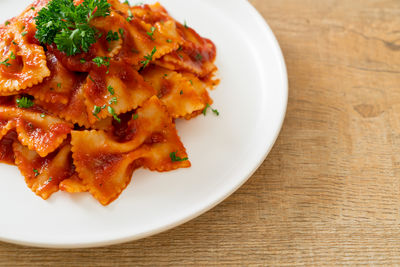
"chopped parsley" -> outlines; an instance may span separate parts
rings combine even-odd
[[[167,39],[166,42],[168,43],[172,43],[172,40],[171,39]]]
[[[187,161],[188,159],[188,157],[184,158],[181,158],[176,155],[178,153],[176,152],[172,152],[171,154],[170,152],[170,157],[172,162],[180,162]]]
[[[48,182],[51,182],[53,178],[51,176],[48,180]]]
[[[17,45],[18,45],[13,39],[12,44]]]
[[[110,58],[108,57],[97,57],[92,60],[98,67],[104,66],[102,65],[109,67],[110,65]]]
[[[119,27],[119,32],[121,36],[121,38],[124,38],[124,29],[120,28]]]
[[[33,171],[36,178],[39,174],[39,171],[37,169],[33,169]]]
[[[132,118],[133,120],[137,120],[139,117],[139,115],[138,114],[134,114]]]
[[[129,22],[132,21],[134,17],[130,9],[128,9],[128,15],[129,15],[126,20]]]
[[[16,59],[16,58],[15,54],[11,51],[10,59]]]
[[[76,6],[73,0],[53,0],[47,4],[47,6],[40,10],[35,18],[37,29],[35,37],[43,44],[51,44],[55,43],[60,51],[64,52],[69,56],[88,51],[92,44],[96,43],[96,29],[90,25],[90,21],[96,17],[105,17],[109,15],[111,5],[105,0],[85,0],[80,4]]]
[[[109,102],[110,105],[118,103],[117,102],[117,97],[113,97]]]
[[[192,84],[190,85],[193,85],[193,81],[191,80],[188,81]]]
[[[147,32],[147,35],[150,36],[151,40],[154,40],[154,36],[153,36],[156,29],[155,27],[151,27],[150,32]]]
[[[6,65],[4,66],[8,67],[12,65],[9,63],[8,64],[9,58],[8,58],[6,59],[5,60],[0,62],[0,65]]]
[[[180,93],[180,95],[183,95],[183,90],[181,90]]]
[[[25,31],[20,34],[24,37],[28,32]]]
[[[95,116],[99,121],[100,119],[98,116],[98,115],[101,111],[102,109],[103,108],[95,105],[93,110],[92,112],[93,116]]]
[[[210,105],[208,104],[206,104],[206,106],[203,110],[202,112],[205,117],[207,114],[208,107],[209,108],[211,108],[212,112],[217,116],[221,115],[220,114],[218,110],[216,109],[212,109]]]
[[[146,59],[140,62],[142,65],[141,70],[142,70],[147,67],[148,64],[153,60],[153,56],[154,56],[157,50],[156,47],[154,47],[150,54],[143,57]]]
[[[127,6],[130,6],[130,4],[128,0],[126,0],[122,3],[129,5]]]
[[[113,117],[117,122],[121,123],[121,119],[119,118],[115,112],[114,108],[113,108],[109,106],[108,107],[108,111]]]
[[[83,57],[82,59],[81,57],[80,62],[82,64],[86,63],[86,61]]]
[[[60,88],[61,88],[61,83],[57,83],[57,87]]]
[[[34,8],[33,6],[29,9],[34,10],[35,10],[35,6]]]
[[[203,56],[199,53],[197,53],[195,57],[197,61],[201,61],[203,58]]]
[[[114,32],[110,30],[107,34],[106,39],[108,42],[115,41],[119,40],[120,39],[119,36],[118,32]]]
[[[115,93],[114,89],[110,84],[107,88],[107,89],[111,95],[114,95]]]
[[[18,99],[16,99],[16,102],[19,108],[29,108],[33,106],[34,106],[34,102],[28,98],[26,97],[22,97]]]
[[[8,26],[10,23],[10,21],[6,21],[5,24],[5,26]]]
[[[184,26],[185,28],[189,28],[187,24],[186,19],[184,22]]]

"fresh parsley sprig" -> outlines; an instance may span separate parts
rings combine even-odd
[[[86,0],[78,6],[74,5],[73,0],[52,0],[48,5],[41,10],[35,18],[37,30],[35,37],[42,43],[47,44],[51,44],[56,43],[58,50],[65,52],[69,56],[88,51],[92,44],[96,43],[96,38],[97,30],[89,25],[90,21],[96,17],[104,17],[109,15],[111,5],[105,0]]]

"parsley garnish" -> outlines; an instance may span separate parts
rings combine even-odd
[[[25,31],[20,34],[24,37],[28,32]]]
[[[154,47],[150,54],[143,57],[146,59],[140,62],[143,66],[141,67],[141,71],[142,70],[147,67],[147,66],[153,59],[153,57],[157,50],[156,47]]]
[[[12,43],[15,45],[17,45],[17,44],[13,39]]]
[[[26,97],[22,97],[18,99],[16,99],[16,102],[19,108],[29,108],[33,106],[34,104],[34,102],[28,98]]]
[[[53,178],[51,176],[48,180],[48,182],[51,182]]]
[[[90,26],[90,21],[96,17],[104,17],[109,15],[111,5],[105,0],[86,0],[79,5],[75,6],[73,0],[52,0],[46,7],[41,10],[35,18],[37,29],[35,37],[42,43],[47,44],[56,43],[58,50],[65,52],[69,56],[83,52],[87,52],[92,44],[96,43],[96,29]]]
[[[197,61],[201,61],[203,58],[203,56],[199,53],[197,53],[195,57]]]
[[[34,10],[35,10],[35,6],[34,8],[33,6],[29,9]]]
[[[36,178],[39,174],[38,170],[37,169],[33,169],[33,171],[35,175]]]
[[[111,66],[110,65],[110,58],[106,57],[97,57],[92,60],[98,67],[101,67],[103,65],[107,67]]]
[[[180,93],[180,95],[183,95],[183,90],[181,90]]]
[[[129,5],[127,6],[130,6],[129,1],[127,0],[126,0],[122,3]]]
[[[184,26],[185,28],[189,28],[187,24],[186,19],[184,22]]]
[[[153,39],[154,41],[154,37],[153,36],[156,29],[155,27],[151,27],[151,31],[146,33],[148,34],[146,35],[149,35],[152,41]]]
[[[172,152],[171,154],[170,152],[170,157],[172,162],[179,162],[186,161],[188,160],[187,156],[186,158],[181,158],[176,155],[178,153],[176,152]]]
[[[101,111],[102,109],[103,108],[95,105],[93,110],[92,112],[93,116],[95,116],[99,121],[100,119],[98,116],[98,115]]]
[[[128,15],[129,15],[126,20],[129,22],[133,20],[133,18],[134,18],[132,13],[130,9],[128,9]]]
[[[10,59],[16,59],[16,58],[15,54],[11,51]]]
[[[8,58],[6,59],[5,60],[0,62],[0,65],[6,65],[4,66],[8,67],[12,65],[9,63],[8,64],[9,58]]]
[[[80,62],[82,64],[86,63],[86,61],[83,57],[82,59],[81,57]]]
[[[121,38],[124,38],[124,29],[120,28],[119,27],[119,32],[121,36]]]
[[[208,108],[211,108],[212,112],[217,116],[221,115],[220,114],[218,110],[216,109],[212,109],[210,105],[208,104],[207,103],[205,108],[204,108],[202,112],[204,116],[206,116]]]
[[[171,39],[167,39],[166,42],[168,43],[172,43],[172,40]]]
[[[113,97],[109,102],[110,105],[118,103],[117,102],[117,97]]]
[[[134,114],[132,118],[133,120],[137,120],[139,117],[139,115],[138,114]]]
[[[110,84],[107,88],[107,89],[111,95],[114,95],[115,93],[114,89]]]
[[[106,39],[108,42],[115,41],[119,40],[119,37],[118,32],[114,32],[110,30],[107,34]]]
[[[6,21],[5,24],[5,26],[8,26],[10,23],[10,21]]]
[[[121,120],[120,119],[115,112],[114,108],[113,108],[109,106],[108,107],[108,111],[114,118],[117,122],[121,123]]]

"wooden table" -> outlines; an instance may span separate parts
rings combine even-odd
[[[173,230],[144,240],[106,248],[70,250],[53,250],[22,247],[0,243],[0,265],[44,266],[67,265],[73,266],[170,265],[273,265],[400,264],[400,34],[400,0],[250,0],[267,20],[279,39],[287,62],[290,84],[290,93],[287,117],[281,135],[269,157],[250,181],[224,203],[197,219]]]

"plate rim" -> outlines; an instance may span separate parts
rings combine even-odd
[[[274,52],[279,62],[279,71],[282,76],[282,98],[282,111],[279,115],[279,123],[273,135],[272,141],[265,149],[264,153],[256,162],[253,167],[246,176],[239,180],[241,181],[227,191],[218,193],[212,202],[207,203],[201,208],[197,209],[181,218],[157,228],[137,234],[131,235],[121,238],[117,238],[101,241],[79,242],[68,244],[23,241],[0,237],[0,241],[8,243],[26,246],[43,248],[64,249],[92,248],[108,246],[130,242],[138,240],[165,232],[188,222],[211,210],[229,197],[248,181],[264,162],[274,146],[280,134],[285,118],[287,109],[289,92],[287,68],[286,65],[282,50],[276,37],[267,22],[253,5],[247,0],[237,0],[236,3],[242,2],[246,4],[251,16],[256,20],[258,24],[263,30],[262,34],[268,37],[275,51]]]

